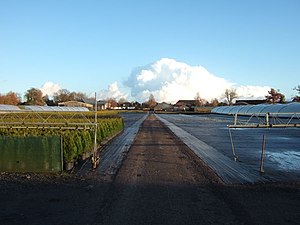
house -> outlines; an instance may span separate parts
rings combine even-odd
[[[193,111],[196,105],[196,101],[194,100],[179,100],[174,106],[174,110],[179,111]]]
[[[108,104],[107,101],[103,100],[98,100],[97,103],[97,111],[102,110],[104,110],[108,108]],[[88,99],[84,99],[83,102],[93,105],[93,111],[95,107],[95,99],[93,98],[86,98]]]
[[[136,107],[135,102],[125,102],[121,104],[120,107],[124,110],[132,110],[136,109]]]
[[[245,100],[239,99],[241,100],[236,100],[235,105],[254,105],[263,104],[267,103],[267,100],[265,99],[261,100],[255,99]]]
[[[174,106],[165,102],[161,102],[163,103],[158,103],[154,109],[156,111],[174,111]]]
[[[108,103],[104,100],[101,100],[97,101],[97,111],[100,110],[104,110],[108,108]]]

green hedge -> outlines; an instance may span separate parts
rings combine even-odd
[[[61,135],[63,142],[63,154],[65,162],[69,162],[78,159],[82,154],[92,150],[94,141],[94,128],[90,129],[63,130],[57,129],[26,129],[22,128],[18,129],[0,128],[0,136],[54,136]],[[124,126],[123,118],[113,115],[104,117],[100,115],[98,116],[97,135],[97,140],[98,146],[105,139],[110,137],[123,130]],[[52,118],[52,122],[61,122],[59,116],[55,121]],[[74,118],[74,122],[80,122],[81,119],[77,120]]]

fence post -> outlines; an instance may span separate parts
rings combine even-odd
[[[234,118],[234,125],[237,125],[237,113],[235,113]]]

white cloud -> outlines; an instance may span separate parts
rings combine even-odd
[[[135,69],[125,83],[126,86],[130,88],[132,97],[136,100],[141,102],[146,101],[151,93],[154,95],[155,99],[159,102],[163,101],[173,103],[181,99],[193,99],[198,91],[201,97],[208,100],[215,98],[222,99],[222,96],[226,89],[235,87],[240,98],[252,99],[257,98],[263,98],[267,93],[270,88],[269,87],[249,86],[237,86],[223,78],[217,76],[210,73],[208,70],[201,66],[191,66],[185,63],[179,62],[173,59],[163,58],[153,63],[145,66],[143,66]]]
[[[239,98],[246,99],[265,99],[265,96],[268,95],[268,92],[271,88],[267,86],[254,86],[249,85],[245,86],[240,86],[236,88],[237,93],[239,97]]]
[[[110,84],[106,90],[102,90],[97,94],[97,98],[100,99],[105,99],[112,98],[117,99],[124,98],[126,99],[128,95],[123,93],[119,90],[119,87],[117,82],[113,82],[115,83]]]
[[[61,89],[61,86],[58,84],[56,84],[50,81],[46,81],[48,82],[45,82],[41,88],[41,90],[43,93],[43,95],[48,95],[49,97],[53,97],[53,94]]]

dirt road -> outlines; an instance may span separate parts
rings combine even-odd
[[[299,224],[300,218],[300,184],[265,184],[228,186],[221,183],[217,176],[206,166],[176,137],[152,114],[143,123],[128,154],[116,176],[112,179],[95,174],[83,177],[66,176],[18,175],[0,174],[0,224],[138,224],[267,224]]]
[[[196,162],[195,158],[186,153],[190,150],[168,131],[154,115],[150,115],[141,128],[132,147],[117,176],[108,197],[109,200],[98,220],[99,224],[230,224],[239,222],[232,214],[231,210],[213,192],[211,184],[218,182],[218,178],[205,167]]]

